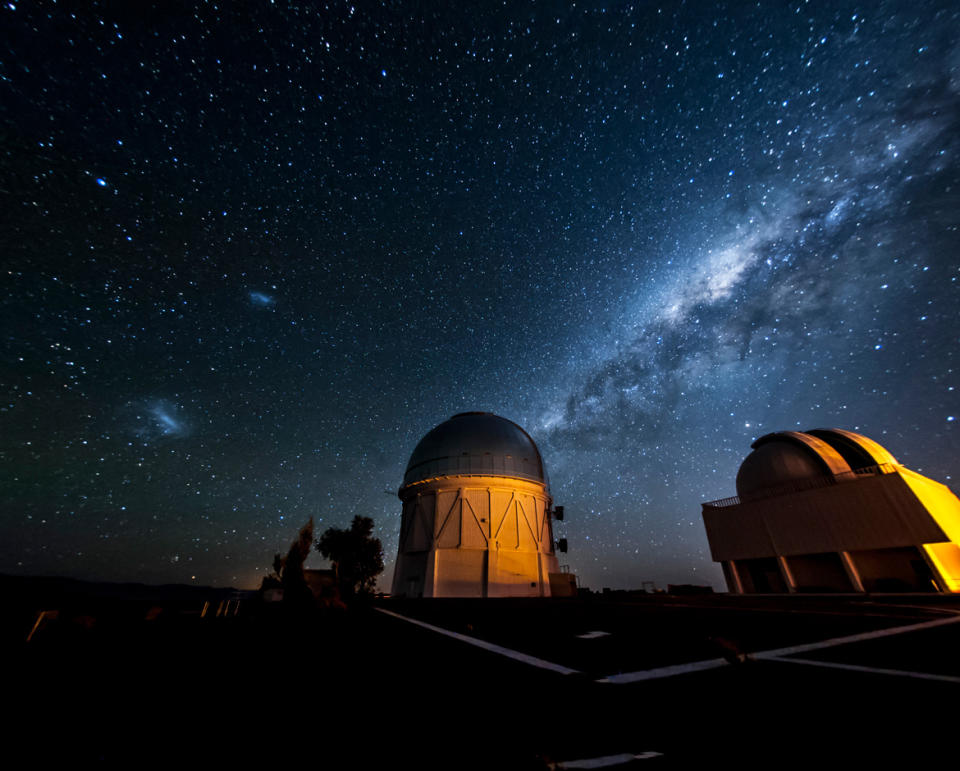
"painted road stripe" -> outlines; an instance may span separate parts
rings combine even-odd
[[[592,769],[609,767],[631,763],[636,760],[650,759],[663,756],[660,752],[645,752],[638,754],[624,753],[620,754],[588,759],[565,761],[550,764],[549,769]]]
[[[960,683],[960,677],[920,672],[889,669],[864,666],[802,658],[775,658],[769,660],[800,664],[877,674],[898,676],[955,683]]]
[[[724,659],[715,659],[669,666],[648,670],[612,675],[596,681],[600,683],[608,683],[621,684],[669,677],[712,669],[728,665],[728,661]]]
[[[959,623],[960,615],[830,639],[812,643],[792,646],[749,654],[749,658],[756,660],[781,661],[875,673],[907,676],[951,682],[960,682],[960,678],[947,676],[832,663],[809,660],[786,658],[794,655],[847,644],[882,638]],[[432,625],[382,608],[376,608],[382,613],[463,642],[526,664],[562,674],[577,674],[577,670],[475,638]],[[723,667],[731,663],[725,659],[712,659],[608,676],[595,682],[601,683],[622,684],[665,678]]]
[[[843,637],[833,638],[823,641],[793,646],[750,654],[753,659],[774,659],[851,643],[883,638],[901,634],[953,624],[960,623],[960,616],[952,616],[925,622],[877,630]]]
[[[382,613],[466,643],[533,666],[564,674],[577,674],[578,670],[573,669],[469,636],[458,633],[411,618],[399,614],[382,608],[375,609]]]
[[[784,657],[841,645],[881,638],[958,623],[960,623],[960,615],[935,620],[830,639],[818,642],[747,654],[748,659],[779,661],[795,661]],[[608,676],[596,682],[620,684],[670,677],[722,667],[732,663],[724,659],[714,659],[629,673]],[[946,676],[936,676],[938,680]],[[890,670],[895,673],[900,670]]]

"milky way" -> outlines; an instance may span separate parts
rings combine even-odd
[[[840,426],[875,437],[905,464],[951,485],[958,470],[956,355],[960,314],[960,15],[951,3],[701,3],[625,4],[511,3],[488,8],[259,4],[158,6],[13,2],[0,10],[0,96],[4,290],[0,431],[3,497],[0,572],[253,586],[310,515],[319,529],[370,514],[392,561],[399,527],[398,489],[409,454],[425,431],[460,410],[492,410],[525,426],[541,446],[570,547],[564,558],[587,586],[635,587],[643,581],[723,584],[708,552],[698,504],[735,493],[733,479],[754,438],[774,430]]]

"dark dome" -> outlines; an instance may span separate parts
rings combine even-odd
[[[737,475],[736,482],[737,495],[742,499],[754,498],[766,490],[783,486],[815,477],[826,476],[827,472],[814,454],[800,445],[787,441],[765,443],[758,447],[743,461]]]
[[[426,434],[413,451],[404,478],[403,486],[434,477],[469,474],[520,478],[548,484],[540,454],[534,442],[522,428],[511,421],[488,412],[466,412],[455,415]]]
[[[742,463],[736,479],[737,494],[743,500],[753,500],[786,491],[810,479],[845,481],[867,473],[890,473],[882,468],[898,465],[896,459],[881,445],[862,435],[841,429],[816,429],[805,432],[787,431],[768,434],[757,439],[752,445],[753,451]]]

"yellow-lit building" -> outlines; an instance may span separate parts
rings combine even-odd
[[[482,411],[457,414],[427,433],[413,451],[398,495],[403,505],[400,541],[392,588],[394,596],[421,597],[485,597],[550,596],[552,578],[556,594],[569,589],[569,575],[560,574],[553,541],[551,496],[541,454],[532,439],[520,426],[504,418]]]
[[[730,593],[923,591],[960,592],[960,501],[946,486],[903,467],[884,447],[864,436],[840,429],[817,429],[804,432],[778,432],[761,437],[752,444],[753,452],[743,461],[736,479],[737,497],[702,504],[703,516],[713,560],[721,562]]]

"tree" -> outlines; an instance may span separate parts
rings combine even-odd
[[[313,521],[312,517],[301,529],[296,540],[291,545],[285,558],[276,553],[273,563],[274,574],[266,577],[263,582],[262,589],[278,586],[283,588],[284,604],[301,605],[306,605],[312,602],[312,594],[306,583],[303,572],[303,564],[309,554],[313,539]]]
[[[313,518],[311,517],[308,522],[300,531],[297,539],[291,545],[283,566],[283,572],[281,578],[284,590],[284,601],[299,604],[309,604],[312,600],[312,594],[306,584],[303,572],[303,565],[309,553],[313,538]]]
[[[317,542],[316,547],[323,557],[332,561],[341,595],[345,598],[358,594],[370,595],[375,587],[377,577],[384,569],[382,544],[379,539],[372,537],[374,523],[370,517],[355,516],[348,530],[331,527],[324,531]]]

